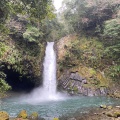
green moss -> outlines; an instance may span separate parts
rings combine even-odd
[[[0,111],[0,120],[9,120],[9,114],[8,113],[4,111]]]
[[[58,70],[62,70],[59,72],[58,72],[60,77],[66,70],[67,70],[71,72],[76,72],[77,70],[79,74],[87,79],[87,84],[83,84],[83,86],[88,88],[95,89],[102,87],[108,87],[110,82],[110,81],[109,77],[105,75],[104,70],[106,69],[106,65],[102,59],[104,51],[104,47],[102,43],[96,38],[91,38],[81,37],[76,39],[76,38],[71,41],[70,40],[68,45],[67,46],[67,50],[66,48],[63,56],[65,56],[59,60],[58,65],[60,66]],[[74,88],[71,88],[71,85],[69,85],[70,90],[74,90]],[[59,55],[58,53],[58,57],[59,59]],[[76,90],[74,91],[77,91],[77,89],[75,88]]]
[[[37,112],[33,112],[30,116],[29,118],[33,120],[38,120],[38,113]]]
[[[22,110],[22,112],[21,110],[17,117],[19,118],[26,119],[28,116],[26,110]]]
[[[91,75],[96,75],[96,71],[92,68],[90,68],[89,71]]]
[[[59,120],[59,118],[53,118],[53,120]]]
[[[75,86],[74,85],[73,90],[76,94],[78,92],[78,88],[79,87]]]

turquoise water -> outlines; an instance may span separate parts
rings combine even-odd
[[[17,116],[17,115],[21,110],[26,109],[29,114],[35,111],[38,112],[41,117],[47,118],[58,117],[60,116],[74,113],[79,110],[79,112],[88,112],[87,110],[83,110],[83,108],[88,108],[100,106],[101,104],[105,104],[110,105],[119,103],[119,100],[111,99],[113,98],[99,97],[70,97],[60,101],[52,101],[40,102],[36,104],[28,103],[23,101],[21,98],[17,97],[12,98],[11,96],[11,98],[7,98],[2,100],[0,103],[0,110],[4,110],[6,111],[13,117]]]

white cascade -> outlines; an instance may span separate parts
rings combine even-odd
[[[47,42],[47,44],[46,48],[44,61],[43,65],[44,69],[43,70],[43,86],[40,86],[32,91],[31,95],[30,93],[27,97],[25,97],[24,101],[33,104],[39,103],[40,102],[51,101],[55,100],[54,101],[64,100],[66,97],[66,95],[59,92],[57,92],[56,71],[56,54],[54,50],[54,42]]]
[[[56,85],[57,87],[56,83],[57,85],[56,80],[56,55],[54,49],[54,42],[47,42],[46,52],[45,53],[45,57],[43,65],[44,66],[43,75],[43,89],[45,93],[49,99],[55,99],[56,95]]]

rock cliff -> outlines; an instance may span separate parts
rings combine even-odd
[[[74,34],[75,35],[70,35],[65,37],[61,39],[56,43],[57,48],[57,69],[58,87],[59,89],[63,89],[69,93],[70,94],[75,95],[96,96],[103,96],[110,95],[114,94],[114,90],[112,89],[114,85],[114,84],[110,78],[107,74],[108,69],[107,65],[102,62],[102,61],[103,60],[99,61],[99,57],[102,53],[103,48],[104,49],[101,43],[99,42],[94,38],[92,38],[88,39],[84,37],[80,37]],[[98,57],[98,60],[94,60],[97,59]]]

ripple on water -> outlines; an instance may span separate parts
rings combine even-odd
[[[82,112],[86,112],[88,111],[82,108],[88,108],[100,106],[102,104],[108,104],[110,105],[119,103],[119,100],[114,99],[110,98],[102,97],[70,97],[66,99],[58,101],[48,101],[40,102],[36,104],[28,103],[24,102],[23,97],[22,99],[18,97],[16,98],[9,98],[3,99],[1,103],[0,110],[4,110],[6,111],[13,117],[17,116],[17,115],[21,110],[26,109],[29,114],[35,111],[38,112],[41,117],[48,118],[57,117],[68,114],[71,114],[77,111]]]

